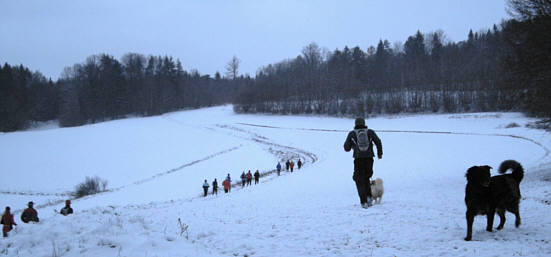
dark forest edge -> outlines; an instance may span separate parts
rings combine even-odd
[[[551,1],[529,0],[508,0],[509,12],[514,18],[486,31],[469,32],[467,40],[458,42],[447,42],[442,31],[423,34],[419,31],[408,38],[404,44],[396,43],[392,46],[387,40],[380,40],[376,47],[370,46],[365,53],[360,47],[324,51],[315,43],[305,46],[296,58],[261,67],[254,78],[237,75],[239,61],[235,57],[228,65],[227,76],[223,77],[217,72],[214,77],[183,69],[180,61],[167,56],[146,56],[134,53],[125,54],[120,61],[107,54],[89,56],[85,62],[66,68],[55,83],[38,72],[32,72],[24,66],[11,66],[6,63],[0,69],[0,131],[14,131],[24,129],[36,122],[58,119],[61,127],[75,126],[132,116],[150,116],[183,109],[206,107],[233,102],[236,113],[316,114],[340,116],[368,116],[378,114],[409,113],[511,111],[520,111],[536,117],[551,117],[551,32]]]

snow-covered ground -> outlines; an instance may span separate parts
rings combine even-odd
[[[21,211],[30,199],[37,205],[41,222],[37,224],[19,224],[8,237],[0,239],[0,256],[301,256],[551,256],[551,153],[551,135],[545,131],[525,128],[525,124],[534,120],[517,113],[492,113],[379,117],[367,120],[367,125],[378,133],[384,148],[384,159],[375,161],[374,176],[384,179],[385,192],[382,203],[366,210],[361,208],[352,177],[353,161],[351,154],[342,150],[347,131],[353,128],[353,120],[311,116],[235,115],[230,105],[200,110],[177,112],[156,117],[126,119],[73,128],[49,128],[22,132],[0,134],[1,192],[0,206],[11,206],[18,222]],[[522,196],[521,207],[522,226],[515,228],[513,214],[507,214],[508,220],[503,230],[491,233],[485,231],[485,216],[475,218],[473,242],[465,242],[464,172],[471,166],[487,164],[496,168],[504,159],[517,159],[527,170],[521,185]],[[306,162],[303,168],[292,173],[284,172],[279,177],[272,173],[261,178],[260,184],[247,187],[235,186],[229,194],[220,193],[216,196],[201,197],[203,180],[223,179],[229,172],[235,182],[243,171],[266,173],[273,170],[277,161],[300,158]],[[62,207],[62,201],[87,176],[98,176],[108,181],[108,192],[73,200],[74,214],[66,217],[55,213]],[[506,128],[510,123],[518,123],[520,127]],[[189,228],[182,231],[179,221]]]

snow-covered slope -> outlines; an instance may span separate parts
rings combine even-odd
[[[156,117],[127,119],[74,128],[52,129],[0,134],[1,192],[0,204],[12,206],[18,216],[28,200],[33,200],[39,207],[40,224],[20,224],[8,237],[0,240],[0,253],[10,256],[419,256],[550,256],[551,252],[550,180],[551,136],[544,131],[525,128],[524,124],[533,120],[516,113],[495,113],[380,117],[367,120],[367,126],[376,130],[383,143],[384,159],[375,161],[374,176],[384,179],[385,193],[381,204],[366,210],[360,207],[352,176],[353,160],[350,153],[343,152],[342,144],[353,123],[350,119],[304,116],[236,115],[226,106],[190,111],[178,112]],[[527,173],[521,185],[523,197],[521,205],[522,226],[515,229],[511,213],[503,231],[485,232],[485,219],[482,215],[475,219],[473,242],[465,242],[464,173],[469,166],[487,164],[496,168],[504,159],[516,159],[525,166]],[[284,172],[279,177],[272,173],[261,178],[260,184],[247,187],[235,186],[229,194],[220,193],[216,196],[201,197],[202,180],[223,179],[229,172],[235,182],[243,170],[267,173],[273,170],[277,161],[300,158],[306,163],[303,168],[292,173]],[[66,193],[87,176],[96,175],[107,180],[110,191],[72,201],[75,214],[66,217],[56,214]],[[510,123],[518,123],[520,127],[506,128]],[[188,227],[184,232],[180,223]]]

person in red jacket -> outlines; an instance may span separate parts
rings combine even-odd
[[[228,193],[231,185],[230,181],[227,179],[225,179],[222,183],[225,193]]]
[[[33,222],[39,222],[39,218],[38,217],[37,212],[33,207],[34,203],[32,201],[28,203],[28,208],[24,210],[22,214],[21,215],[21,219],[24,223]]]
[[[10,212],[10,206],[6,207],[4,214],[3,214],[1,219],[1,223],[3,226],[2,233],[3,231],[3,237],[7,237],[8,236],[8,232],[12,230],[13,229],[13,225],[17,226],[17,224],[15,223],[13,215]]]

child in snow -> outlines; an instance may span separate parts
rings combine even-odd
[[[259,183],[259,179],[260,175],[258,170],[256,170],[256,172],[254,174],[255,181],[255,185]]]
[[[66,200],[65,204],[65,208],[64,206],[60,211],[60,213],[65,216],[66,216],[73,213],[73,210],[70,205],[71,205],[71,201],[70,200]]]
[[[297,164],[298,169],[301,169],[302,165],[302,163],[300,159],[299,159],[297,163]]]
[[[231,183],[230,180],[226,179],[225,179],[222,184],[224,188],[225,193],[228,193],[230,188]]]
[[[218,187],[217,179],[215,178],[212,184],[213,186],[213,196],[214,194],[217,195],[217,191]]]
[[[17,224],[15,223],[13,215],[10,212],[10,208],[8,205],[5,209],[5,211],[1,218],[1,222],[0,222],[3,226],[2,233],[3,231],[3,237],[7,237],[8,236],[8,232],[12,230],[14,225],[17,226]]]
[[[250,171],[250,169],[246,175],[247,180],[247,184],[248,186],[252,185],[252,175]]]
[[[23,211],[21,215],[21,219],[24,223],[33,222],[39,222],[39,219],[37,215],[37,211],[33,208],[34,203],[32,201],[28,203],[28,208]]]
[[[278,176],[280,175],[281,170],[281,166],[279,162],[278,163],[276,167]]]
[[[203,186],[204,193],[204,197],[206,197],[208,192],[209,184],[205,178]]]
[[[292,160],[290,163],[290,168],[291,172],[293,172],[294,164],[294,163]]]

